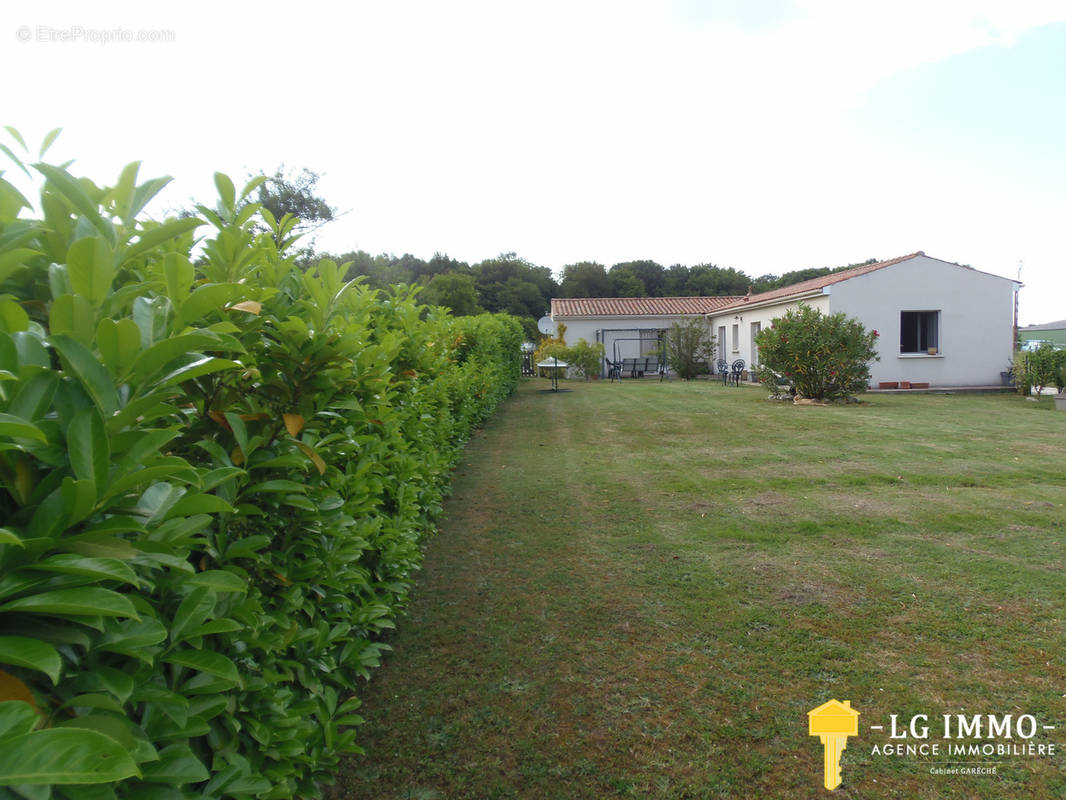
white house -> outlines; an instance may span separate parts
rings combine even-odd
[[[743,298],[736,296],[718,297],[567,298],[552,298],[551,303],[551,317],[557,323],[566,323],[565,340],[569,346],[583,339],[591,344],[604,343],[606,359],[615,362],[658,354],[661,333],[679,320],[704,317]]]
[[[846,270],[763,293],[741,297],[715,298],[649,298],[552,301],[552,318],[568,323],[567,341],[603,341],[608,359],[623,340],[633,340],[646,350],[674,320],[703,314],[716,337],[717,357],[730,361],[742,358],[749,367],[759,363],[754,335],[801,302],[828,314],[842,312],[878,332],[878,360],[871,364],[871,384],[895,381],[922,382],[941,387],[997,385],[1013,354],[1014,300],[1018,282],[918,253]]]

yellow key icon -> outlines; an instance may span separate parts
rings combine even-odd
[[[847,737],[858,735],[858,720],[859,712],[851,708],[850,701],[840,702],[834,699],[808,712],[810,735],[819,737],[824,749],[824,784],[826,789],[833,790],[841,784],[841,776],[840,759],[843,751],[846,747]]]

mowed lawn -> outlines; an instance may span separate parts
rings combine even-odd
[[[1010,798],[1066,798],[1066,414],[1014,395],[870,395],[862,405],[818,407],[769,403],[763,391],[708,382],[565,382],[563,393],[546,392],[547,380],[530,380],[472,440],[458,470],[441,533],[430,541],[409,614],[391,641],[394,651],[366,687],[360,740],[367,754],[350,759],[332,792],[335,798]],[[947,758],[872,755],[889,736],[868,726],[927,713],[933,741],[939,741],[942,714],[1034,714],[1041,728],[1031,742],[1056,743],[1056,756],[964,759],[996,764],[996,776],[931,775]],[[830,698],[849,701],[863,716],[842,758],[843,785],[830,795],[822,786],[822,745],[807,733],[806,712]]]

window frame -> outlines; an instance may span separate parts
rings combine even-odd
[[[942,309],[902,309],[900,315],[899,357],[937,357],[942,355],[941,340],[941,327]],[[908,335],[908,327],[913,327],[912,333]],[[905,349],[908,345],[915,349]],[[930,353],[931,348],[934,352]]]

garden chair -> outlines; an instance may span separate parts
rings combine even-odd
[[[615,379],[621,380],[621,364],[617,362],[613,362],[609,359],[604,358],[608,368],[608,376],[613,383]]]
[[[727,383],[729,376],[729,367],[728,362],[724,359],[718,359],[716,362],[716,368],[717,372],[722,378],[723,384]]]
[[[742,359],[737,359],[732,363],[728,381],[739,387],[740,380],[745,367],[745,361]]]

